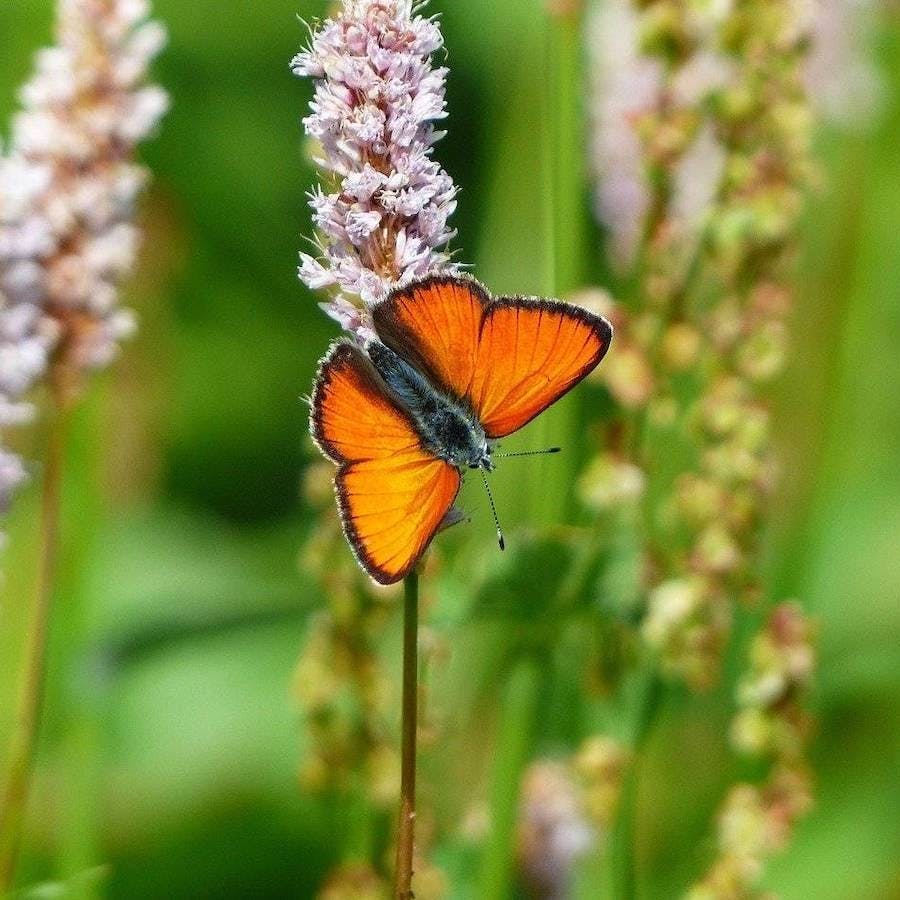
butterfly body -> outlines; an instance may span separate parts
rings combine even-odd
[[[476,416],[461,399],[450,396],[431,384],[428,379],[397,353],[378,341],[369,341],[365,348],[377,371],[414,419],[423,444],[438,457],[457,467],[492,469],[489,444],[483,427]]]
[[[345,534],[362,567],[378,582],[389,585],[411,572],[450,512],[466,469],[493,470],[493,442],[518,430],[578,383],[599,363],[609,346],[613,331],[607,320],[565,303],[534,298],[494,298],[473,278],[437,275],[396,290],[372,311],[375,338],[361,347],[345,339],[334,343],[320,365],[311,400],[310,431],[323,452],[338,466],[334,489]]]

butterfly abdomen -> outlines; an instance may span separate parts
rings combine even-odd
[[[372,341],[366,346],[366,350],[377,371],[415,421],[424,446],[439,457],[459,466],[480,465],[488,452],[484,431],[477,419],[460,404],[435,389],[424,376],[392,350],[380,342]]]

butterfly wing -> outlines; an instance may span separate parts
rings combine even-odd
[[[434,537],[459,490],[461,476],[455,468],[424,450],[413,421],[386,389],[366,355],[352,343],[340,342],[333,345],[320,367],[311,402],[311,431],[320,448],[340,467],[334,483],[344,532],[362,567],[381,584],[392,584],[409,574]]]
[[[605,355],[612,337],[611,325],[604,319],[567,303],[530,298],[499,298],[487,308],[482,325],[476,369],[469,393],[470,400],[489,438],[500,438],[518,430],[559,399],[591,372]]]
[[[474,279],[438,276],[399,289],[374,309],[373,319],[379,338],[443,389],[470,404],[490,438],[500,438],[519,429],[580,382],[603,358],[611,342],[612,328],[606,320],[570,304],[531,298],[502,298],[495,300]]]
[[[467,397],[476,371],[481,330],[485,312],[492,301],[488,292],[473,280],[438,275],[397,290],[373,309],[373,320],[376,332],[382,341],[427,377],[435,387],[443,387],[459,399]]]

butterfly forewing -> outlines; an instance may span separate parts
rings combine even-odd
[[[604,358],[613,333],[607,320],[562,302],[527,298],[501,298],[493,301],[487,291],[472,279],[433,277],[396,291],[374,310],[374,325],[381,340],[430,378],[436,387],[469,404],[490,438],[499,438],[518,430],[582,380]]]
[[[466,398],[475,375],[481,328],[485,311],[490,302],[488,293],[475,282],[449,277],[433,277],[393,292],[389,298],[375,307],[372,318],[379,338],[388,346],[430,379],[435,386],[446,389],[457,398]]]
[[[365,570],[377,581],[386,584],[398,581],[410,572],[434,536],[456,496],[461,481],[458,470],[423,449],[414,422],[387,391],[366,355],[351,343],[339,342],[333,346],[320,367],[312,398],[311,433],[328,456],[340,466],[335,482],[344,531]]]
[[[483,321],[474,379],[470,389],[470,399],[489,438],[500,438],[518,430],[575,386],[600,362],[610,342],[611,330],[605,320],[570,305],[555,301],[520,298],[500,298],[488,308]]]

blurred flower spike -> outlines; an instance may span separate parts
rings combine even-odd
[[[417,14],[411,0],[345,0],[342,10],[312,33],[310,46],[291,61],[294,74],[316,80],[311,114],[303,120],[305,131],[317,144],[316,162],[329,180],[309,195],[318,232],[318,255],[302,253],[298,276],[311,289],[333,288],[334,299],[322,307],[348,331],[359,334],[367,328],[366,306],[383,299],[392,287],[436,271],[457,271],[445,247],[455,234],[447,223],[456,206],[456,188],[451,178],[431,157],[432,147],[443,135],[432,123],[445,117],[445,68],[432,66],[431,56],[444,45],[437,21]]]
[[[815,669],[815,648],[816,628],[796,603],[784,603],[775,608],[765,627],[756,637],[751,648],[751,667],[739,684],[737,699],[740,708],[732,727],[732,740],[739,751],[750,754],[768,755],[793,761],[801,757],[811,728],[808,714],[799,700],[808,689]]]
[[[163,89],[145,83],[148,66],[165,44],[166,32],[158,22],[148,21],[149,5],[143,0],[60,0],[57,11],[56,44],[37,53],[34,75],[20,90],[21,111],[13,118],[10,144],[0,163],[0,428],[28,421],[31,410],[24,398],[29,390],[49,375],[58,389],[63,371],[66,391],[77,389],[80,371],[106,366],[116,354],[118,342],[134,330],[133,314],[119,306],[119,285],[132,269],[140,233],[134,223],[135,202],[148,177],[145,169],[133,161],[134,146],[153,132],[169,105]],[[10,490],[23,480],[26,471],[4,451],[0,477],[0,508],[7,506]]]
[[[815,670],[817,628],[796,603],[783,603],[774,608],[750,646],[749,665],[738,685],[738,712],[732,724],[731,737],[736,750],[747,757],[768,761],[770,772],[762,784],[738,783],[731,788],[719,813],[717,823],[717,855],[704,878],[690,889],[687,900],[722,900],[758,896],[758,884],[770,859],[785,849],[797,824],[812,809],[812,779],[806,754],[812,724],[805,707]]]

